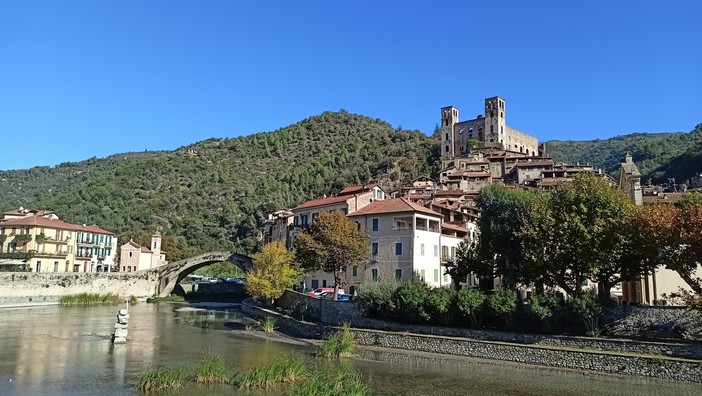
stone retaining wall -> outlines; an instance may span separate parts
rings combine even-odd
[[[12,273],[0,272],[0,304],[7,304],[57,301],[61,296],[82,293],[111,293],[126,297],[132,296],[141,297],[152,297],[156,292],[158,285],[158,276],[156,272],[150,271],[127,273],[28,273],[24,272]]]
[[[595,351],[580,351],[562,350],[541,346],[533,346],[442,336],[415,334],[406,331],[400,333],[375,330],[351,329],[358,344],[426,352],[446,354],[545,366],[560,368],[575,369],[694,382],[702,382],[702,364],[698,361],[657,357],[645,357],[627,356]],[[334,327],[299,321],[287,316],[259,307],[247,300],[242,305],[242,311],[256,317],[274,316],[279,327],[301,337],[320,339],[335,331]]]

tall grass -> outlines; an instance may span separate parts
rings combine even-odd
[[[117,295],[112,293],[101,294],[97,293],[79,293],[81,294],[65,295],[60,297],[59,302],[62,305],[78,305],[85,306],[105,304],[117,304],[124,301]]]
[[[242,390],[259,389],[268,389],[280,384],[295,383],[309,377],[309,372],[305,359],[298,355],[286,355],[286,356],[273,362],[273,363],[256,367],[246,372],[236,374],[232,380],[233,384]]]
[[[318,347],[317,352],[317,356],[328,358],[338,358],[353,355],[355,352],[355,343],[349,324],[344,324],[341,329],[333,334]]]
[[[203,352],[203,356],[197,363],[195,369],[194,381],[197,383],[208,384],[220,384],[229,382],[232,376],[232,369],[227,364],[222,356],[212,351],[208,350],[208,351]]]
[[[172,390],[176,390],[182,388],[187,378],[186,370],[180,368],[156,367],[148,370],[141,375],[137,388],[138,389],[145,393],[154,393]]]
[[[369,387],[363,383],[360,373],[349,364],[344,364],[336,365],[336,367],[327,367],[311,376],[308,381],[300,383],[292,388],[289,395],[294,396],[315,396],[324,395],[347,396],[362,396],[371,395],[372,393]]]
[[[276,327],[276,319],[272,317],[268,316],[267,317],[263,319],[260,323],[262,328],[264,331],[269,333],[274,331]]]

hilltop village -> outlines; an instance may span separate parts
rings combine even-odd
[[[441,108],[441,155],[442,165],[438,181],[423,175],[394,191],[386,191],[378,184],[355,185],[346,187],[334,196],[325,196],[302,203],[296,207],[271,213],[261,227],[263,242],[282,241],[291,250],[300,231],[306,228],[321,212],[342,211],[361,228],[369,231],[371,255],[364,265],[345,269],[345,285],[352,294],[361,285],[368,282],[393,279],[399,281],[420,280],[432,287],[447,287],[453,282],[445,267],[456,255],[459,244],[464,241],[473,242],[480,233],[476,223],[481,213],[475,202],[480,190],[492,184],[500,184],[517,188],[551,191],[560,183],[569,182],[578,174],[587,173],[595,175],[622,189],[636,205],[675,202],[682,193],[651,186],[642,186],[640,174],[630,154],[623,159],[618,180],[614,180],[601,169],[589,164],[559,164],[549,157],[544,144],[539,145],[537,138],[506,125],[507,106],[504,98],[492,97],[484,100],[484,113],[471,120],[460,121],[458,108],[451,106]],[[625,281],[613,291],[626,303],[653,304],[665,295],[676,291],[686,284],[672,271],[661,269],[650,275],[643,275],[632,281]],[[307,276],[300,288],[333,287],[334,281],[331,274],[319,271]],[[471,275],[463,286],[476,287],[482,281]],[[500,289],[500,278],[490,280],[489,289]],[[524,299],[531,290],[527,285],[520,290]]]

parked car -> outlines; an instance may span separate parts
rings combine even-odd
[[[323,288],[318,288],[313,290],[313,291],[307,293],[308,296],[317,297],[323,293],[328,292],[334,293],[334,288],[326,287],[321,287]],[[344,289],[339,289],[339,293],[342,294],[344,293]]]
[[[340,293],[337,297],[337,301],[351,301],[351,295],[347,294],[342,294]],[[333,299],[333,292],[331,293],[323,293],[320,298],[329,299]]]

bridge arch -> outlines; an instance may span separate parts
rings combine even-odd
[[[166,297],[170,295],[178,283],[189,274],[202,267],[219,262],[229,262],[241,268],[246,273],[251,269],[252,261],[251,257],[232,252],[210,252],[168,264],[159,268],[159,280],[158,297]]]

